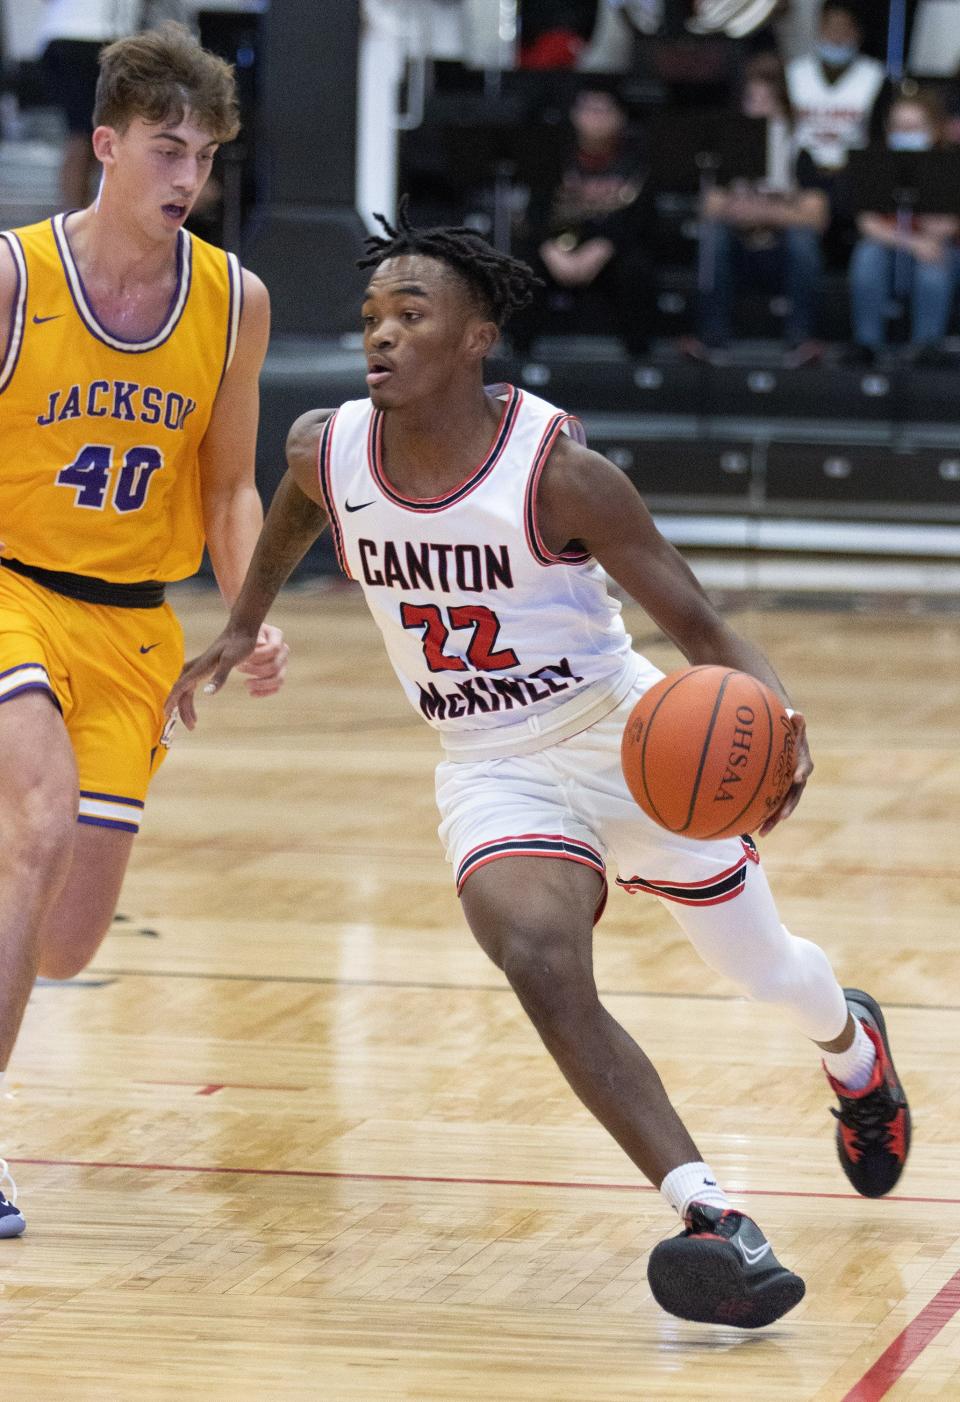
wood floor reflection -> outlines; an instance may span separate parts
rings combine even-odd
[[[94,966],[72,984],[37,987],[0,1107],[0,1150],[11,1160],[30,1227],[22,1241],[0,1243],[3,1402],[255,1402],[643,1402],[707,1398],[838,1402],[844,1398],[960,1398],[960,1238],[956,1168],[960,1144],[960,816],[960,619],[948,610],[809,608],[787,600],[727,601],[736,624],[764,645],[808,718],[817,771],[796,817],[764,845],[763,858],[788,925],[824,944],[844,981],[861,983],[882,999],[915,1112],[915,1154],[895,1198],[877,1204],[852,1196],[835,1160],[826,1089],[809,1045],[704,968],[654,901],[614,892],[598,935],[597,972],[608,1005],[650,1052],[713,1165],[808,1285],[806,1300],[778,1326],[754,1336],[684,1324],[660,1313],[645,1283],[646,1254],[676,1224],[562,1083],[499,974],[471,943],[436,838],[432,786],[435,740],[402,699],[361,601],[349,587],[289,593],[278,613],[295,655],[283,696],[252,703],[237,684],[204,705],[199,731],[180,735],[152,794],[117,921]],[[192,649],[210,639],[221,616],[211,595],[185,590],[179,601]],[[661,666],[678,666],[677,654],[631,612],[637,640]]]

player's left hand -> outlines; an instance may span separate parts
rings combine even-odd
[[[791,815],[799,802],[807,782],[814,767],[806,736],[806,722],[802,713],[794,711],[790,718],[790,724],[794,735],[795,753],[795,767],[792,781],[777,811],[760,826],[759,835],[764,838],[780,823]]]
[[[290,647],[284,642],[281,629],[264,623],[259,631],[256,647],[244,662],[238,665],[237,670],[247,676],[246,687],[251,696],[269,696],[279,691],[285,679]]]

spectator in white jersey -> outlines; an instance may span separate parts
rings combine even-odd
[[[860,52],[862,29],[855,11],[846,5],[828,0],[822,11],[817,42],[812,52],[792,60],[786,70],[788,90],[796,121],[796,143],[799,149],[808,151],[820,171],[834,173],[845,165],[849,150],[865,148],[869,139],[871,118],[885,80],[885,70],[879,61]]]
[[[620,867],[620,886],[662,899],[710,967],[772,1007],[818,1047],[839,1102],[836,1145],[845,1174],[860,1193],[879,1197],[898,1181],[909,1146],[909,1110],[892,1066],[881,1010],[869,994],[840,987],[823,951],[783,927],[750,841],[694,842],[656,826],[629,797],[620,765],[620,739],[633,705],[662,674],[632,649],[606,574],[636,599],[692,663],[744,669],[785,695],[768,660],[719,616],[678,554],[659,533],[632,484],[612,463],[583,446],[575,420],[534,395],[509,386],[483,387],[483,366],[504,320],[532,295],[532,271],[466,229],[414,230],[401,210],[399,224],[368,240],[369,279],[362,310],[369,398],[301,415],[288,436],[288,462],[239,599],[220,638],[183,672],[169,699],[190,728],[196,721],[193,690],[216,691],[253,647],[268,604],[329,519],[341,566],[361,584],[407,696],[438,731],[445,753],[435,775],[442,834],[472,934],[504,974],[569,1085],[684,1221],[684,1230],[653,1249],[647,1274],[656,1301],[679,1317],[746,1328],[769,1324],[801,1300],[804,1282],[777,1260],[759,1227],[731,1203],[676,1113],[651,1062],[600,1002],[593,973],[592,932],[606,899],[605,853]],[[798,761],[787,797],[764,831],[794,810],[812,768],[802,719],[792,714]]]

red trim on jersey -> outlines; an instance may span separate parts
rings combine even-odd
[[[317,457],[317,466],[318,480],[330,522],[336,556],[339,567],[347,578],[352,578],[346,558],[341,523],[336,509],[330,474],[331,462],[331,447],[337,410],[324,423],[318,444]]]
[[[722,871],[693,882],[666,880],[655,881],[637,876],[630,878],[616,877],[616,884],[630,894],[646,893],[677,904],[702,907],[720,904],[736,898],[745,887],[748,862],[760,863],[752,840],[741,838],[743,856],[733,865]]]
[[[459,897],[471,875],[490,863],[505,857],[533,857],[566,860],[587,866],[601,875],[602,883],[593,919],[595,925],[600,919],[607,903],[608,887],[603,859],[587,842],[561,835],[530,833],[489,840],[474,847],[466,854],[457,867],[456,891]],[[535,847],[530,844],[545,842],[563,844],[562,848]],[[496,849],[470,863],[472,853],[482,853],[487,848]]]
[[[688,889],[693,890],[707,888],[730,876],[743,867],[746,859],[750,854],[744,847],[744,853],[736,862],[729,867],[708,877],[692,882],[684,882],[671,880],[658,882],[651,882],[652,885],[662,885],[674,889]],[[759,858],[751,857],[755,862]]]
[[[541,476],[557,438],[566,423],[579,426],[579,420],[567,413],[560,413],[549,421],[536,452],[524,496],[524,527],[528,548],[536,561],[545,566],[560,564],[577,565],[589,562],[591,557],[587,551],[569,550],[556,554],[549,550],[542,538],[537,519],[536,497]]]
[[[441,497],[417,499],[404,497],[390,483],[383,468],[382,451],[384,416],[383,411],[374,410],[371,416],[368,438],[368,463],[376,485],[392,504],[413,512],[432,514],[459,503],[475,490],[488,476],[505,451],[518,416],[523,397],[522,392],[514,387],[507,387],[509,391],[491,448],[483,462],[450,492]]]

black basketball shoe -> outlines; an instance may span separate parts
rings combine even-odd
[[[695,1201],[688,1206],[683,1233],[659,1243],[649,1257],[647,1276],[654,1297],[664,1310],[686,1320],[754,1329],[771,1323],[795,1306],[805,1296],[804,1280],[781,1265],[759,1227],[748,1217],[735,1210],[714,1207]]]
[[[910,1149],[911,1121],[909,1105],[893,1065],[883,1015],[877,1003],[869,994],[848,987],[844,992],[849,1011],[860,1020],[878,1052],[871,1080],[859,1091],[850,1090],[828,1074],[828,1079],[840,1102],[839,1109],[830,1110],[838,1122],[836,1129],[836,1147],[843,1171],[857,1192],[868,1197],[880,1197],[890,1192],[900,1178]]]

